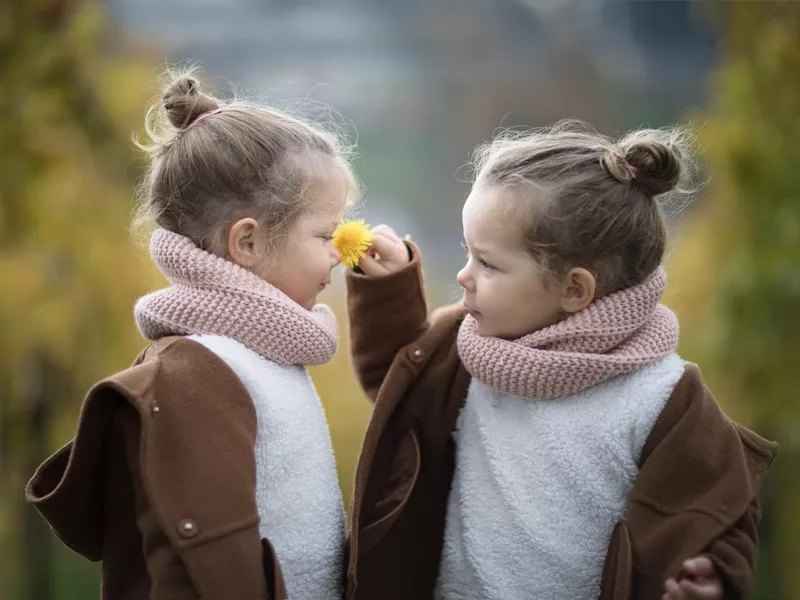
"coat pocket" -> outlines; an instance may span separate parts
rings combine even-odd
[[[606,557],[602,579],[600,600],[630,600],[633,569],[633,556],[631,539],[627,521],[622,519],[616,525],[612,533]]]
[[[381,539],[394,523],[406,506],[413,491],[420,472],[421,460],[419,441],[415,432],[411,428],[403,438],[389,471],[391,475],[387,479],[380,492],[377,499],[366,513],[368,518],[373,519],[369,524],[362,528],[359,534],[359,551],[367,552]]]

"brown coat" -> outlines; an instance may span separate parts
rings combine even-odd
[[[262,600],[280,600],[286,597],[278,560],[267,540],[260,540],[255,496],[256,474],[254,448],[257,428],[254,404],[241,382],[222,360],[201,345],[185,338],[169,337],[150,344],[131,367],[97,384],[89,393],[82,408],[76,438],[40,466],[26,488],[27,498],[49,523],[56,534],[69,547],[91,560],[102,560],[102,600]]]
[[[352,506],[348,574],[348,600],[431,599],[437,576],[444,534],[446,507],[455,465],[453,433],[471,378],[459,360],[455,337],[465,309],[455,306],[442,309],[427,318],[419,260],[417,256],[406,270],[377,280],[354,273],[348,275],[348,299],[354,360],[360,381],[375,406],[358,467]],[[688,365],[643,448],[639,475],[630,493],[626,519],[615,526],[606,558],[601,599],[660,598],[665,579],[679,576],[682,560],[703,553],[712,558],[726,584],[726,598],[746,598],[751,587],[756,555],[756,525],[760,515],[757,497],[759,483],[778,447],[731,421],[722,413],[695,366]]]

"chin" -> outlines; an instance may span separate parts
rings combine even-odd
[[[308,298],[302,298],[295,296],[290,295],[289,298],[295,302],[299,306],[306,310],[310,310],[316,305],[317,301],[317,297],[315,296]]]
[[[490,329],[478,322],[477,324],[476,331],[479,336],[488,337],[492,337],[495,335]]]
[[[510,334],[507,332],[505,332],[501,329],[496,329],[478,324],[477,331],[478,335],[484,337],[494,337],[507,340],[512,340],[522,336],[517,334]]]

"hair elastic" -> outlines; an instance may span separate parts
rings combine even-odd
[[[204,113],[199,116],[187,126],[185,130],[187,130],[191,127],[195,125],[202,120],[206,118],[220,113],[224,109],[221,107]]]

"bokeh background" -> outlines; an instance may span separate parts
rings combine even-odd
[[[700,364],[720,402],[733,417],[782,444],[780,454],[766,480],[756,599],[800,599],[800,110],[800,1],[758,0],[4,0],[0,5],[0,440],[0,598],[4,600],[81,600],[98,597],[98,567],[67,551],[23,500],[23,485],[37,464],[71,437],[83,395],[94,381],[129,364],[144,344],[131,318],[134,299],[165,284],[129,231],[134,186],[145,164],[131,142],[131,132],[141,130],[145,105],[160,92],[156,80],[165,62],[194,60],[223,94],[234,92],[331,120],[358,142],[360,156],[354,165],[366,189],[357,212],[374,224],[386,222],[417,240],[424,250],[430,304],[443,304],[457,295],[454,276],[461,263],[460,208],[468,188],[464,166],[471,149],[500,127],[539,126],[567,117],[584,118],[606,133],[692,120],[698,126],[701,156],[709,183],[702,196],[674,216],[668,301],[682,321],[682,354]],[[328,412],[345,498],[349,498],[357,456],[371,409],[355,383],[345,342],[334,362],[312,372]],[[324,298],[338,311],[346,343],[342,273]]]

